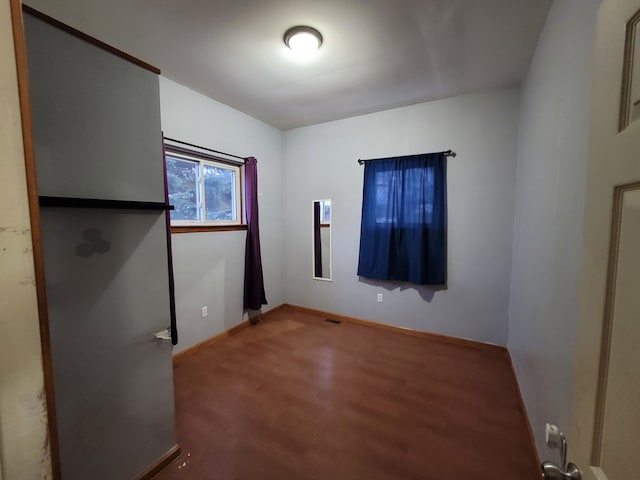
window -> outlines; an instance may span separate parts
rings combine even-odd
[[[241,171],[239,166],[228,164],[197,153],[167,148],[166,156],[167,176],[169,195],[169,203],[175,206],[171,214],[171,226],[176,227],[209,226],[229,226],[242,224],[241,201]]]

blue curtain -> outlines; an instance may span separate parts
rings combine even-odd
[[[446,285],[446,248],[447,229],[446,182],[446,160],[443,152],[367,161],[365,166],[358,275],[377,279],[403,281],[424,285]]]

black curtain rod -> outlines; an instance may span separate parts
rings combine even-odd
[[[246,157],[243,157],[228,153],[220,151],[215,150],[186,142],[174,139],[168,137],[164,137],[164,139],[169,141],[196,148],[210,152],[227,156],[235,158],[241,160],[246,164]]]
[[[450,149],[445,151],[439,152],[435,152],[444,154],[445,157],[456,157],[457,155],[458,154]],[[389,158],[385,158],[383,159],[368,159],[364,160],[362,159],[358,159],[358,164],[362,165],[366,162],[380,160],[384,160]]]

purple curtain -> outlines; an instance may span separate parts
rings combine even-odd
[[[246,159],[245,168],[245,174],[246,216],[248,227],[246,240],[245,263],[244,294],[244,308],[251,310],[259,310],[263,304],[267,304],[264,285],[261,257],[259,227],[258,204],[257,161],[253,156]]]
[[[322,269],[322,258],[321,241],[320,208],[320,202],[314,202],[314,277],[322,278],[323,274]]]

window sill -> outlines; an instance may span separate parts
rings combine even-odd
[[[232,231],[237,231],[246,230],[249,228],[245,223],[240,225],[204,225],[182,226],[171,226],[171,234],[194,233],[209,232]]]

